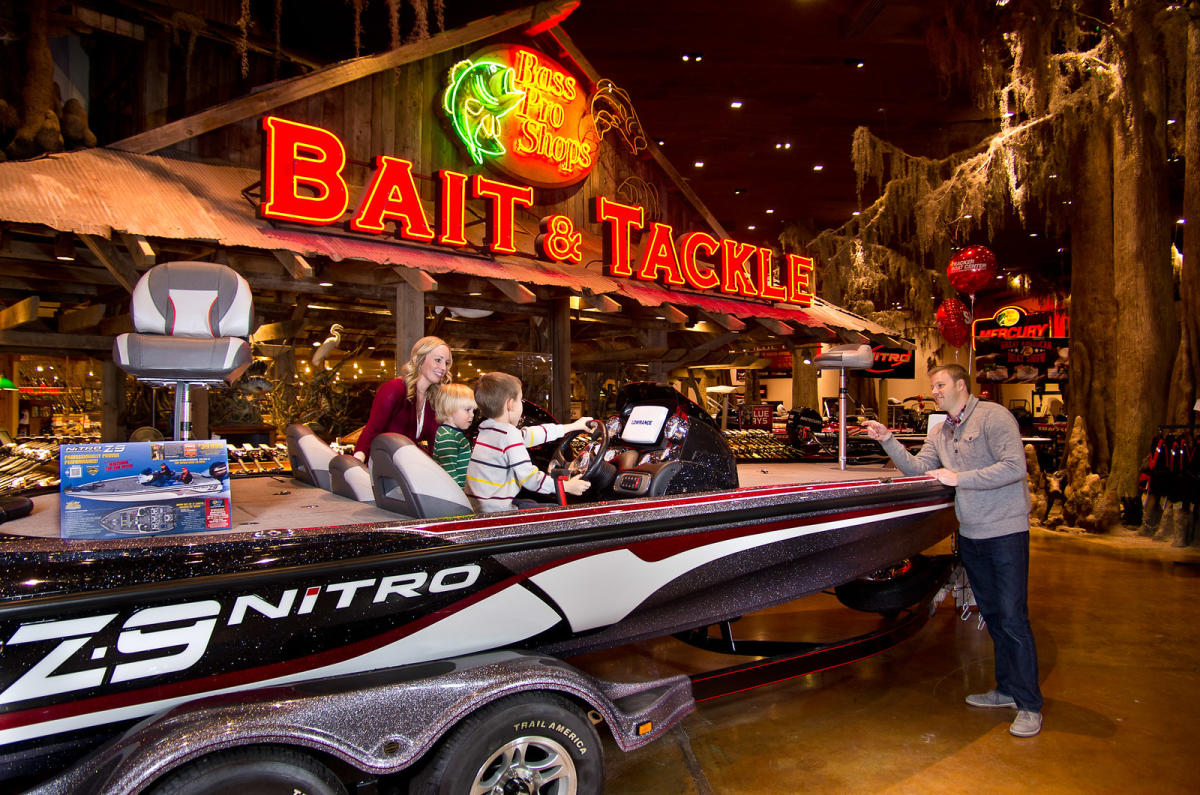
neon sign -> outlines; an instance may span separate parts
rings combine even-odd
[[[457,137],[477,165],[488,163],[506,174],[540,187],[560,187],[573,184],[586,177],[595,162],[599,139],[578,80],[550,58],[537,51],[514,45],[500,45],[479,51],[451,68],[441,104]]]
[[[486,212],[486,246],[494,254],[517,253],[517,207],[533,208],[534,188],[444,169],[435,173],[436,199],[430,213],[419,192],[411,160],[380,154],[370,182],[352,211],[349,187],[342,173],[348,160],[344,146],[335,134],[314,126],[269,116],[262,120],[264,164],[262,172],[263,200],[258,210],[261,218],[321,226],[343,223],[352,231],[370,235],[392,235],[406,241],[457,248],[469,245],[466,236],[467,201],[483,201]],[[815,291],[813,259],[789,254],[777,268],[773,250],[695,230],[679,236],[669,224],[653,222],[647,231],[645,208],[599,196],[594,200],[592,221],[600,225],[605,270],[610,276],[660,282],[666,285],[809,306]],[[542,218],[534,245],[537,253],[548,261],[580,264],[583,257],[583,233],[569,216],[557,214]],[[634,232],[646,231],[639,253],[633,245]]]

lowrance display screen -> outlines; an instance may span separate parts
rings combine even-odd
[[[664,423],[669,413],[669,409],[665,406],[645,405],[639,405],[633,407],[625,423],[621,439],[626,442],[637,444],[653,444],[659,440]]]

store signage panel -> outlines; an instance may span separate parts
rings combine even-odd
[[[512,177],[539,187],[564,187],[585,179],[595,163],[599,142],[586,97],[578,80],[557,62],[537,50],[515,45],[498,45],[481,50],[455,65],[450,71],[442,98],[442,108],[459,142],[477,165],[487,164]]]
[[[874,363],[873,367],[864,371],[866,377],[883,378],[911,379],[915,377],[914,351],[908,349],[880,346],[873,347],[874,357]]]
[[[436,200],[432,219],[427,212],[418,189],[412,161],[388,155],[377,155],[373,175],[354,209],[344,171],[349,161],[343,144],[336,135],[319,127],[274,117],[264,117],[261,218],[323,227],[344,222],[348,230],[370,235],[392,234],[409,242],[455,247],[466,246],[467,200],[483,201],[487,218],[486,244],[493,254],[516,254],[516,209],[533,207],[534,188],[444,169],[434,176]],[[595,198],[593,221],[603,226],[604,270],[612,276],[690,287],[696,290],[808,306],[816,290],[813,259],[790,254],[777,264],[773,250],[729,239],[719,240],[706,232],[689,232],[678,237],[671,226],[653,222],[638,254],[631,245],[635,233],[645,229],[645,209],[600,196]],[[582,234],[576,220],[562,214],[543,217],[534,246],[547,261],[579,264],[582,260]]]
[[[1067,380],[1069,369],[1069,338],[1057,335],[1056,318],[1049,312],[1028,313],[1020,307],[1008,306],[1000,309],[992,317],[977,320],[973,325],[975,337],[975,363],[979,381],[1021,383],[1058,382]]]

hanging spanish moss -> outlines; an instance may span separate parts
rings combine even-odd
[[[434,0],[435,21],[438,33],[444,32],[445,28],[444,16],[445,8],[445,4],[444,0]]]
[[[251,12],[250,7],[250,0],[242,0],[239,18],[237,24],[239,35],[237,43],[237,51],[239,55],[241,76],[246,79],[249,73],[248,54],[248,32]]]
[[[429,38],[428,12],[428,0],[412,0],[412,4],[415,15],[414,27],[409,40],[423,40]]]
[[[390,37],[390,45],[392,49],[398,48],[401,44],[401,38],[400,15],[402,7],[402,0],[387,0]]]
[[[354,49],[355,57],[361,56],[362,52],[362,44],[361,42],[363,29],[362,22],[362,15],[366,4],[366,0],[345,0],[352,6],[353,12],[353,29]]]
[[[281,46],[282,10],[283,0],[275,0],[274,9],[274,36],[273,79],[278,79],[281,55]]]

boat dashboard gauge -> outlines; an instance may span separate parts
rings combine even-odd
[[[618,436],[621,430],[622,420],[621,416],[617,415],[611,415],[606,422],[606,429],[608,432],[610,438],[614,438]]]
[[[678,415],[673,415],[667,418],[664,428],[664,438],[669,441],[675,442],[679,442],[686,438],[688,430],[688,424],[687,419]]]
[[[640,465],[669,461],[679,458],[680,445],[667,444],[663,448],[646,452],[637,460]]]

